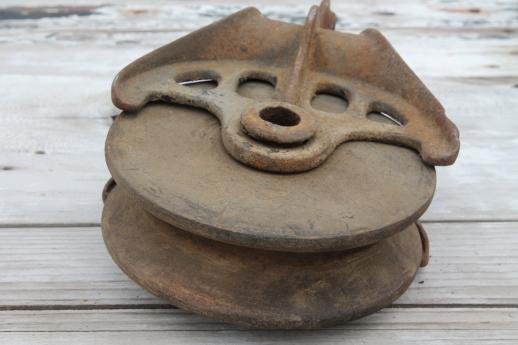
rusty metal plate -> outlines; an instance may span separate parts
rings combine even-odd
[[[246,9],[190,34],[143,57],[123,69],[114,81],[112,89],[112,98],[115,105],[125,111],[137,111],[150,102],[157,101],[195,106],[207,110],[219,120],[223,145],[228,153],[237,160],[257,169],[276,172],[301,172],[317,167],[330,157],[341,143],[353,141],[376,141],[406,146],[419,152],[424,162],[431,165],[448,165],[454,163],[459,150],[459,138],[457,128],[446,116],[442,106],[405,63],[379,31],[370,28],[359,34],[340,33],[334,31],[335,14],[329,10],[329,1],[324,1],[311,9],[304,25],[289,24],[268,19],[253,8]],[[269,83],[275,88],[271,97],[266,99],[250,98],[238,92],[241,85],[251,80]],[[316,106],[314,101],[322,95],[342,99],[346,104],[343,110],[334,111]],[[190,88],[185,84],[194,80],[214,80],[215,87],[211,89]],[[371,114],[384,114],[394,120],[396,126],[372,120]]]
[[[424,164],[416,152],[406,148],[371,142],[350,142],[339,146],[324,164],[308,172],[295,174],[279,174],[260,171],[241,164],[228,155],[223,146],[218,121],[210,114],[199,109],[167,104],[152,104],[133,114],[123,114],[116,119],[109,132],[106,147],[106,157],[111,174],[118,183],[138,198],[149,212],[171,224],[198,235],[237,245],[281,251],[327,251],[359,247],[387,237],[414,223],[429,205],[435,189],[435,172],[433,167]]]
[[[315,253],[293,253],[273,252],[239,247],[205,239],[175,228],[150,215],[118,185],[108,194],[103,213],[102,226],[105,243],[114,260],[124,272],[149,291],[184,309],[221,320],[249,327],[264,328],[312,328],[328,326],[363,316],[387,306],[405,291],[411,282],[422,259],[421,243],[417,227],[412,225],[395,235],[370,246],[345,252]]]

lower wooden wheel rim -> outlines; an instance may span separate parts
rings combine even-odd
[[[387,306],[406,290],[414,277],[422,258],[422,244],[417,227],[413,225],[394,235],[369,246],[348,251],[317,253],[290,253],[246,248],[206,239],[178,229],[147,213],[135,199],[121,187],[115,186],[106,197],[102,220],[103,237],[107,247],[114,260],[125,273],[147,290],[181,308],[224,321],[254,328],[313,328],[328,326],[363,316]]]

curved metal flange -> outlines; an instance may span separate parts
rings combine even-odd
[[[237,13],[157,50],[132,63],[118,74],[112,86],[112,99],[116,106],[127,111],[136,111],[149,102],[157,100],[204,108],[220,119],[224,147],[236,159],[258,169],[277,172],[297,172],[311,169],[321,164],[342,142],[362,140],[376,141],[406,146],[417,150],[425,162],[432,165],[449,165],[455,161],[459,150],[458,129],[445,115],[442,107],[378,31],[370,29],[358,35],[338,33],[330,30],[334,25],[334,15],[329,9],[329,1],[324,1],[321,6],[312,8],[304,26],[283,23],[269,20],[252,8]],[[266,80],[275,84],[275,92],[271,100],[260,102],[237,94],[238,85],[250,78]],[[347,101],[348,108],[341,114],[330,113],[314,108],[310,102],[320,92],[338,95]],[[181,82],[188,80],[208,80],[215,80],[218,86],[211,90],[191,88]],[[370,120],[368,114],[373,113],[389,113],[400,125],[395,126]]]

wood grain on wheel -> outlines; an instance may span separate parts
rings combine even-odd
[[[116,182],[128,190],[141,201],[146,210],[170,224],[201,236],[236,245],[271,250],[300,252],[341,250],[363,246],[387,237],[414,223],[428,207],[435,190],[435,169],[424,164],[417,153],[409,149],[385,144],[366,142],[350,142],[339,146],[326,162],[314,170],[297,174],[274,174],[250,168],[234,160],[225,150],[222,144],[218,121],[206,111],[181,106],[153,104],[136,113],[124,113],[116,119],[109,132],[106,145],[107,164]]]
[[[362,316],[387,306],[404,292],[412,281],[421,260],[422,250],[417,228],[413,225],[389,238],[367,247],[344,252],[314,253],[284,253],[239,247],[210,240],[179,230],[147,213],[123,188],[116,186],[106,198],[102,224],[104,240],[113,258],[123,271],[145,288],[182,308],[227,322],[262,328],[313,328],[331,325]]]

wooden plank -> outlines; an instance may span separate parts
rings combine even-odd
[[[93,32],[89,31],[57,32],[51,34],[29,31],[16,35],[8,34],[0,29],[0,73],[5,80],[10,82],[15,78],[22,78],[19,82],[33,83],[36,88],[43,83],[51,88],[36,99],[42,99],[55,87],[67,82],[75,84],[77,77],[86,84],[84,90],[75,88],[69,89],[70,97],[61,101],[70,103],[78,92],[90,94],[108,89],[115,74],[126,65],[137,58],[188,33],[188,31],[172,32],[166,31],[138,32]],[[518,29],[506,31],[499,29],[465,32],[453,29],[436,30],[418,29],[411,31],[387,29],[383,33],[413,70],[421,77],[463,77],[467,78],[484,77],[516,77],[518,73],[518,63],[516,57],[518,53]],[[15,91],[11,86],[5,90],[11,94]],[[55,81],[50,77],[55,77],[58,84],[54,86],[50,81]],[[31,91],[26,86],[26,93]]]
[[[0,311],[0,342],[7,344],[97,344],[101,343],[118,344],[140,344],[144,343],[161,344],[268,344],[276,343],[319,344],[379,344],[382,338],[383,344],[475,344],[488,342],[492,344],[515,344],[518,340],[518,312],[517,308],[487,309],[454,309],[435,308],[431,309],[388,309],[342,326],[322,330],[306,331],[248,331],[176,310],[102,310],[78,311]]]
[[[56,81],[48,89],[48,102],[38,92],[45,89],[46,81],[41,82],[38,88],[29,88],[27,92],[28,101],[24,103],[20,92],[17,100],[1,104],[0,129],[0,191],[4,197],[0,199],[0,224],[98,223],[102,206],[99,196],[100,191],[109,175],[105,165],[103,151],[105,137],[110,123],[110,116],[117,112],[109,103],[108,79],[102,93],[96,90],[96,86],[89,86],[88,78],[65,77],[62,84],[56,76]],[[518,169],[518,160],[512,158],[518,150],[518,122],[514,119],[518,105],[518,88],[514,88],[508,79],[477,79],[427,78],[426,82],[444,104],[451,117],[457,124],[461,133],[461,152],[455,166],[438,168],[438,184],[435,199],[423,219],[430,220],[518,220],[518,177],[515,173]],[[10,79],[6,85],[16,85],[16,90],[22,90],[24,85],[29,85],[28,79]],[[56,99],[56,94],[65,94],[70,88],[76,100],[65,97]],[[83,95],[78,89],[86,90]],[[103,84],[96,80],[95,85]]]
[[[450,117],[460,129],[461,147],[459,157],[453,166],[436,168],[438,173],[436,194],[429,209],[422,218],[426,220],[473,220],[518,219],[518,176],[512,172],[518,171],[518,160],[512,158],[518,149],[518,141],[515,136],[518,131],[518,122],[512,114],[518,105],[518,88],[512,87],[505,81],[501,83],[483,79],[466,81],[438,83],[431,81],[429,86],[442,102]]]
[[[407,305],[420,304],[436,305],[449,304],[487,304],[491,305],[504,304],[518,305],[518,257],[515,250],[518,243],[518,223],[432,223],[424,224],[430,238],[431,252],[430,265],[419,270],[415,280],[408,291],[394,303]]]
[[[102,305],[163,304],[163,302],[149,294],[132,282],[115,266],[104,246],[99,228],[56,228],[24,229],[0,229],[0,267],[0,306],[57,305]]]
[[[241,0],[230,4],[224,0],[210,1],[206,0],[182,1],[156,1],[152,2],[113,0],[106,2],[102,0],[85,0],[73,1],[51,0],[42,1],[26,0],[3,0],[4,11],[2,18],[6,23],[4,27],[13,32],[29,29],[34,30],[63,29],[74,30],[78,29],[99,30],[192,30],[248,6],[255,6],[272,18],[301,23],[304,19],[311,5],[316,4],[320,1],[306,0],[280,2],[272,0],[253,1],[249,0]],[[428,1],[396,0],[389,3],[381,0],[369,0],[358,2],[332,1],[332,7],[338,16],[338,28],[390,27],[403,28],[425,27],[430,28],[454,27],[459,28],[479,28],[496,27],[509,28],[518,26],[516,15],[516,3],[512,0],[503,0],[496,2],[480,0],[472,0],[467,3],[460,0],[451,0],[447,1],[435,0]],[[66,5],[61,7],[46,10],[44,6],[55,6]],[[18,8],[25,5],[29,8]]]
[[[125,306],[166,305],[162,301],[150,295],[127,278],[112,261],[104,247],[99,228],[30,228],[0,229],[0,309],[14,309],[40,307],[51,308],[99,306]],[[410,289],[394,304],[407,306],[424,305],[518,305],[518,258],[516,254],[518,222],[510,223],[436,223],[426,224],[431,242],[431,260],[428,267],[421,269]]]
[[[127,309],[123,310],[103,309],[97,310],[48,310],[0,311],[0,332],[31,332],[58,331],[62,332],[85,331],[96,332],[103,331],[205,331],[244,330],[239,327],[216,321],[178,309]],[[323,331],[338,330],[454,330],[462,329],[495,330],[518,330],[518,308],[443,308],[386,308],[374,314],[347,324],[333,327]]]
[[[344,344],[379,345],[381,340],[386,345],[424,344],[437,345],[449,344],[464,345],[482,344],[501,345],[516,345],[517,332],[513,330],[494,331],[478,330],[462,330],[447,331],[422,331],[418,330],[408,331],[375,330],[357,331],[331,331],[282,332],[204,331],[195,332],[187,331],[172,332],[168,331],[158,332],[47,332],[4,333],[1,338],[6,344],[19,345],[30,344],[34,345],[63,344],[91,345],[104,344],[116,345],[151,344],[180,344],[184,345],[197,344],[231,345],[246,344],[302,344]]]
[[[0,192],[2,196],[0,203],[1,218],[3,223],[99,223],[101,206],[101,188],[109,175],[104,162],[103,151],[104,140],[110,119],[54,119],[0,118],[0,125],[2,126],[0,144],[2,152],[0,158]]]
[[[108,84],[116,71],[135,58],[152,49],[158,47],[236,10],[243,5],[224,5],[205,2],[194,4],[168,2],[156,4],[138,5],[117,4],[100,6],[97,14],[90,16],[78,16],[41,19],[9,20],[0,21],[0,58],[4,57],[2,65],[9,74],[19,71],[30,76],[34,73],[67,76],[71,75],[69,68],[74,67],[90,76],[98,76],[104,72],[109,72]],[[403,14],[411,14],[407,20],[396,15],[378,15],[380,20],[391,19],[396,25],[386,25],[364,14],[374,12],[386,13],[391,11],[377,7],[387,5],[377,1],[338,4],[337,13],[343,12],[347,17],[342,21],[346,24],[336,29],[355,32],[369,26],[383,27],[383,31],[409,64],[420,76],[517,76],[518,64],[515,58],[517,52],[518,20],[514,15],[516,8],[502,4],[497,7],[486,2],[472,3],[470,7],[462,6],[460,2],[415,3],[405,0],[390,4],[390,8],[400,8]],[[266,14],[287,21],[302,22],[310,1],[304,4],[276,5],[263,7]],[[439,11],[439,26],[428,24],[420,17],[433,18],[433,11]],[[416,20],[416,25],[410,25],[409,30],[403,30],[410,20]],[[60,7],[52,10],[53,14],[59,13]],[[506,18],[497,19],[501,14],[505,12]],[[95,50],[92,57],[87,52]],[[457,24],[457,18],[464,18]],[[70,6],[60,10],[70,10]],[[479,13],[469,12],[478,9]]]

